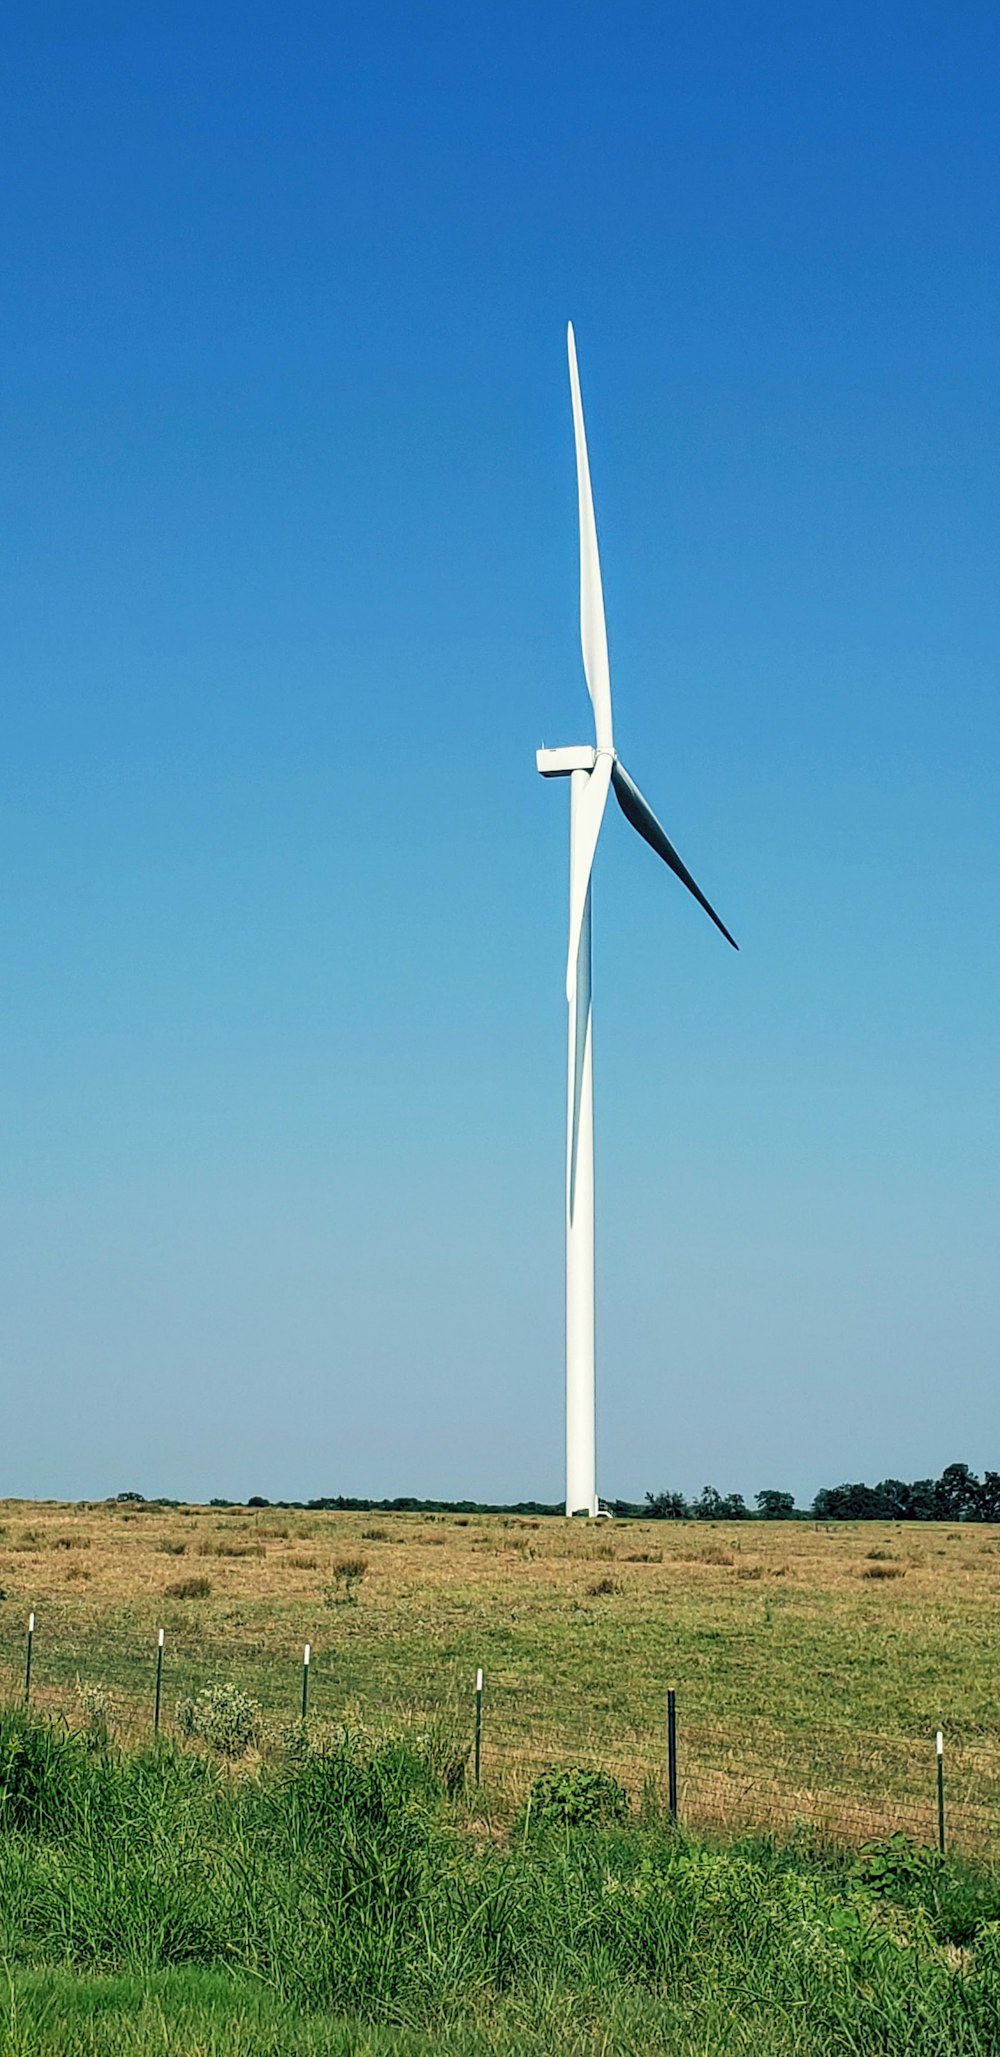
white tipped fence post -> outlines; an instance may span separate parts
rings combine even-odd
[[[159,1627],[158,1635],[155,1680],[154,1713],[154,1735],[158,1734],[160,1726],[162,1671],[165,1633],[163,1627]]]
[[[29,1612],[27,1638],[24,1698],[24,1704],[28,1705],[30,1696],[33,1646],[33,1638],[35,1626],[35,1612]]]
[[[939,1728],[936,1733],[937,1785],[938,1841],[939,1852],[943,1856],[945,1852],[945,1828],[943,1731]]]
[[[476,1673],[475,1696],[474,1764],[474,1777],[476,1786],[480,1786],[481,1778],[482,1707],[484,1674],[482,1668],[478,1668]]]
[[[303,1722],[307,1719],[308,1711],[309,1679],[309,1671],[311,1656],[311,1645],[307,1642],[304,1647],[302,1682],[301,1715]]]

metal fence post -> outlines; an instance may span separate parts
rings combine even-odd
[[[938,1847],[941,1855],[945,1855],[945,1816],[943,1754],[943,1732],[939,1728],[936,1733],[937,1784],[938,1838]]]
[[[158,1735],[160,1723],[162,1676],[165,1631],[161,1626],[158,1631],[157,1655],[156,1662],[154,1706],[154,1735]]]
[[[480,1786],[481,1778],[482,1703],[483,1699],[483,1669],[478,1667],[476,1674],[475,1697],[474,1763],[474,1777],[476,1786]]]
[[[311,1644],[305,1643],[304,1650],[302,1680],[301,1711],[301,1719],[305,1723],[308,1713],[309,1679],[309,1671],[311,1655]]]
[[[668,1809],[671,1822],[676,1826],[678,1818],[677,1779],[676,1693],[674,1689],[669,1689],[667,1695],[667,1744],[668,1766]]]
[[[29,1613],[26,1652],[24,1704],[28,1705],[30,1697],[33,1645],[33,1639],[35,1624],[35,1615],[33,1611]]]

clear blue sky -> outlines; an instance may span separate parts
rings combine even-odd
[[[738,958],[615,813],[601,842],[595,898],[601,1492],[787,1486],[1000,1463],[998,1206],[998,316],[1000,16],[991,4],[404,5],[15,5],[6,15],[2,121],[2,691],[0,1493],[309,1496],[331,1491],[558,1498],[562,1488],[562,1205],[566,792],[536,778],[534,747],[591,736],[578,650],[575,485],[563,331],[576,321],[601,539],[619,748],[743,948]]]

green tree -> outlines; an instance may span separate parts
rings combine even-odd
[[[769,1520],[794,1519],[796,1511],[793,1494],[774,1489],[764,1489],[755,1496],[760,1517]]]
[[[647,1518],[662,1519],[684,1519],[687,1514],[687,1506],[682,1493],[666,1491],[656,1494],[646,1493]]]
[[[976,1519],[979,1515],[979,1499],[980,1491],[978,1478],[965,1463],[954,1463],[945,1468],[937,1482],[935,1494],[939,1519],[957,1521],[968,1519]]]

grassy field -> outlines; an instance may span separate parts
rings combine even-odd
[[[311,1710],[318,1719],[448,1723],[467,1734],[475,1667],[486,1669],[482,1814],[509,1821],[536,1770],[553,1761],[592,1761],[613,1770],[636,1796],[662,1776],[664,1693],[678,1689],[682,1817],[695,1828],[783,1828],[805,1821],[850,1841],[898,1827],[930,1838],[934,1829],[933,1729],[943,1723],[947,1739],[949,1832],[960,1847],[989,1849],[1000,1807],[1000,1742],[994,1657],[1000,1629],[1000,1531],[988,1527],[630,1522],[589,1526],[546,1518],[359,1515],[118,1505],[67,1506],[0,1503],[0,1690],[15,1696],[22,1680],[26,1611],[37,1610],[32,1700],[73,1720],[102,1692],[122,1733],[137,1741],[149,1728],[156,1629],[166,1628],[164,1712],[168,1726],[180,1697],[221,1678],[244,1684],[276,1722],[298,1713],[303,1642],[312,1643]]]
[[[986,1528],[620,1523],[589,1527],[557,1520],[5,1503],[0,1509],[0,1700],[23,1697],[26,1615],[36,1610],[31,1715],[0,1713],[0,2057],[591,2057],[670,2052],[672,2057],[992,2057],[1000,2043],[1000,1747],[993,1699],[1000,1533]],[[630,1794],[629,1818],[577,1829],[524,1812],[533,1778],[549,1764],[604,1766]],[[177,1706],[204,1685],[239,1684],[264,1710],[256,1746],[234,1763],[176,1735]],[[924,1845],[935,1837],[934,1727],[947,1733],[949,1861],[904,1845],[864,1853],[862,1839],[902,1828]],[[664,1821],[663,1695],[674,1684],[680,1708],[682,1834]],[[487,1675],[482,1787],[468,1777],[476,1666]],[[162,1741],[150,1743],[156,1634],[166,1629]],[[309,1731],[298,1726],[303,1642],[313,1645]]]
[[[635,2057],[640,2051],[692,2057],[992,2057],[1000,2043],[1000,1874],[896,1843],[848,1857],[813,1841],[714,1843],[674,1832],[652,1805],[629,1810],[613,1788],[584,1822],[539,1798],[501,1835],[449,1793],[431,1754],[404,1739],[292,1737],[257,1764],[235,1766],[171,1742],[125,1752],[99,1734],[11,1710],[0,1716],[0,2053],[18,2057],[335,2057],[350,2050],[376,2057]],[[573,1800],[595,1789],[573,1780]]]

